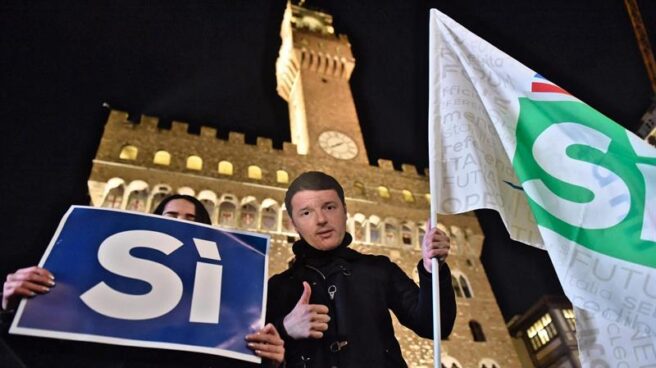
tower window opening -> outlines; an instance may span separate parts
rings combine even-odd
[[[138,153],[138,149],[136,146],[130,145],[126,145],[124,146],[123,146],[120,153],[119,158],[125,160],[136,160],[137,158]]]

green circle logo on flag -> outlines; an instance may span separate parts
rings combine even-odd
[[[548,228],[573,241],[592,250],[631,262],[656,267],[656,229],[654,225],[656,212],[656,154],[646,157],[639,155],[635,140],[621,127],[589,106],[579,101],[538,101],[520,97],[520,112],[516,132],[517,144],[513,164],[538,224]]]

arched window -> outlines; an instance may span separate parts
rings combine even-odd
[[[384,243],[387,245],[398,245],[399,236],[399,232],[397,222],[395,219],[387,219],[384,225],[384,229],[385,235]]]
[[[413,243],[413,231],[409,224],[405,223],[404,223],[401,228],[401,238],[403,245],[407,246],[411,246]]]
[[[141,180],[136,180],[131,183],[128,187],[128,196],[126,208],[128,210],[143,212],[147,211],[148,189],[148,184]]]
[[[229,176],[233,175],[233,165],[231,162],[227,161],[220,161],[218,165],[218,173],[222,175],[226,175]]]
[[[205,208],[209,215],[211,221],[215,223],[215,212],[217,200],[217,196],[213,191],[209,190],[203,190],[198,194],[198,198]]]
[[[219,224],[227,226],[235,226],[236,222],[236,206],[234,197],[227,195],[222,196],[222,201],[219,206],[219,216],[218,220]]]
[[[446,356],[441,359],[441,366],[444,368],[462,368],[462,365],[454,358],[450,356]]]
[[[152,213],[157,206],[161,203],[161,201],[169,195],[172,189],[167,185],[156,185],[150,200],[150,204],[148,212]]]
[[[410,203],[415,202],[415,199],[413,193],[408,190],[403,190],[402,192],[404,201]]]
[[[363,183],[359,181],[355,181],[354,185],[355,191],[357,195],[366,196],[366,191],[365,187]]]
[[[196,155],[192,155],[187,158],[186,167],[187,169],[192,170],[198,171],[202,170],[203,164],[203,162],[202,158]]]
[[[390,193],[388,188],[384,186],[379,186],[378,189],[378,193],[381,198],[385,198],[386,199],[390,198]]]
[[[472,334],[473,340],[476,342],[482,342],[486,341],[485,335],[483,331],[482,327],[478,322],[474,320],[470,320],[469,323],[470,330]]]
[[[500,365],[495,361],[489,358],[483,358],[479,363],[479,368],[500,368]]]
[[[381,241],[381,222],[379,217],[371,215],[369,219],[369,242],[372,243],[380,243]]]
[[[453,275],[451,276],[452,282],[452,286],[454,290],[456,297],[462,297],[462,292],[458,281]]]
[[[177,191],[178,194],[187,195],[195,197],[195,190],[189,187],[185,186],[183,187],[179,187]]]
[[[128,203],[125,209],[132,211],[146,212],[147,208],[145,207],[148,202],[148,189],[143,189],[141,190],[135,190],[131,191],[128,195]]]
[[[267,198],[262,202],[261,211],[260,227],[262,230],[273,231],[277,231],[278,227],[278,221],[279,207],[277,202],[273,199]]]
[[[287,184],[289,181],[289,176],[287,172],[283,170],[277,170],[276,175],[276,180],[278,183]]]
[[[105,189],[105,194],[102,203],[101,207],[110,208],[121,208],[125,191],[125,185],[123,180],[119,178],[111,178],[107,183]]]
[[[251,196],[249,196],[242,199],[241,203],[239,219],[239,224],[240,228],[253,229],[257,227],[257,220],[258,204],[255,198]]]
[[[472,293],[467,280],[463,275],[460,275],[458,279],[459,282],[463,291],[464,297],[467,298],[472,298]]]
[[[159,165],[165,166],[169,166],[170,165],[171,157],[170,153],[164,150],[160,150],[155,153],[153,160],[153,163]]]
[[[364,215],[360,213],[356,213],[353,218],[353,230],[354,240],[358,242],[365,242],[366,238],[366,219]]]
[[[120,153],[119,158],[125,160],[136,160],[137,158],[138,153],[138,149],[136,146],[130,145],[126,145],[124,146],[123,146]]]
[[[261,168],[255,165],[250,165],[248,168],[248,178],[257,180],[261,180],[262,178],[262,172]]]

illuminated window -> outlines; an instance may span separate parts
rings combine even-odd
[[[469,323],[470,330],[472,334],[473,340],[476,342],[482,342],[486,341],[486,339],[483,330],[481,326],[477,321],[471,320]]]
[[[424,195],[425,198],[428,203],[432,202],[431,201],[431,197],[430,193],[428,193]]]
[[[229,175],[229,176],[233,175],[233,164],[227,161],[220,161],[218,165],[218,173],[224,175]]]
[[[234,226],[235,224],[235,218],[236,206],[233,202],[225,201],[220,204],[219,209],[219,222],[221,225]]]
[[[278,183],[282,183],[285,184],[289,182],[289,176],[287,172],[283,170],[278,170],[276,173],[276,179]]]
[[[546,313],[527,330],[527,335],[531,343],[533,349],[535,352],[552,340],[558,333],[554,325],[551,317],[549,313]]]
[[[196,155],[192,155],[187,158],[186,168],[191,170],[195,170],[198,171],[202,170],[203,164],[203,159]]]
[[[573,309],[569,308],[570,309],[562,309],[561,311],[563,315],[570,330],[575,332],[576,330],[575,315]]]
[[[268,198],[263,201],[261,206],[260,223],[260,227],[262,230],[273,231],[277,231],[278,225],[278,220],[279,208],[277,202],[272,199]]]
[[[185,186],[181,187],[180,186],[177,190],[177,193],[183,195],[188,195],[193,197],[195,196],[195,192],[192,188]]]
[[[134,146],[130,145],[126,145],[122,147],[119,157],[120,159],[129,160],[136,160],[137,158],[138,152],[138,148]]]
[[[248,167],[248,178],[257,180],[261,180],[262,178],[262,173],[261,169],[258,166],[252,165]]]
[[[403,190],[402,192],[404,201],[408,202],[410,203],[415,201],[414,195],[408,190]]]
[[[158,165],[169,166],[170,164],[171,156],[167,151],[161,150],[156,152],[154,156],[153,163]]]
[[[385,244],[390,245],[396,245],[398,241],[398,229],[396,225],[392,223],[387,222],[384,226],[385,236]]]
[[[353,238],[358,242],[364,242],[367,234],[367,226],[366,219],[363,214],[357,212],[353,218]]]
[[[215,213],[216,206],[217,202],[217,195],[213,191],[205,189],[199,192],[198,199],[206,210],[210,218],[211,222],[216,222]]]
[[[381,239],[381,222],[379,217],[372,215],[369,219],[369,242],[372,243],[380,243]]]
[[[412,245],[413,243],[413,232],[411,228],[407,225],[402,225],[401,232],[401,239],[403,244],[406,245]]]
[[[121,208],[122,203],[125,190],[125,185],[122,179],[118,178],[113,178],[108,181],[106,188],[106,193],[103,200],[101,207],[110,208]]]
[[[387,187],[383,186],[379,186],[378,189],[378,193],[381,198],[385,198],[386,199],[390,198],[390,195],[389,190]]]
[[[500,365],[496,362],[494,360],[487,358],[483,358],[479,363],[479,368],[500,368]]]
[[[247,203],[241,206],[240,213],[240,227],[245,228],[256,228],[256,220],[257,210],[256,206],[250,203]]]
[[[151,198],[150,203],[149,211],[147,212],[153,212],[158,205],[160,204],[162,200],[168,196],[171,191],[171,188],[165,185],[160,185],[162,186],[157,186],[154,193]]]
[[[441,367],[446,368],[461,368],[462,366],[456,359],[450,356],[446,356],[442,357]]]
[[[148,195],[148,189],[143,189],[141,190],[134,190],[129,193],[128,198],[126,209],[134,211],[144,212],[146,211],[146,207]]]
[[[200,201],[203,206],[206,210],[207,211],[210,218],[212,220],[214,216],[215,202],[210,199],[200,199]]]

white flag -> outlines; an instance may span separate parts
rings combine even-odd
[[[489,44],[437,10],[431,10],[429,130],[430,134],[431,192],[437,199],[437,212],[451,214],[483,208],[497,209],[513,239],[547,250],[566,294],[575,307],[580,356],[583,367],[656,367],[656,149],[554,84]]]

